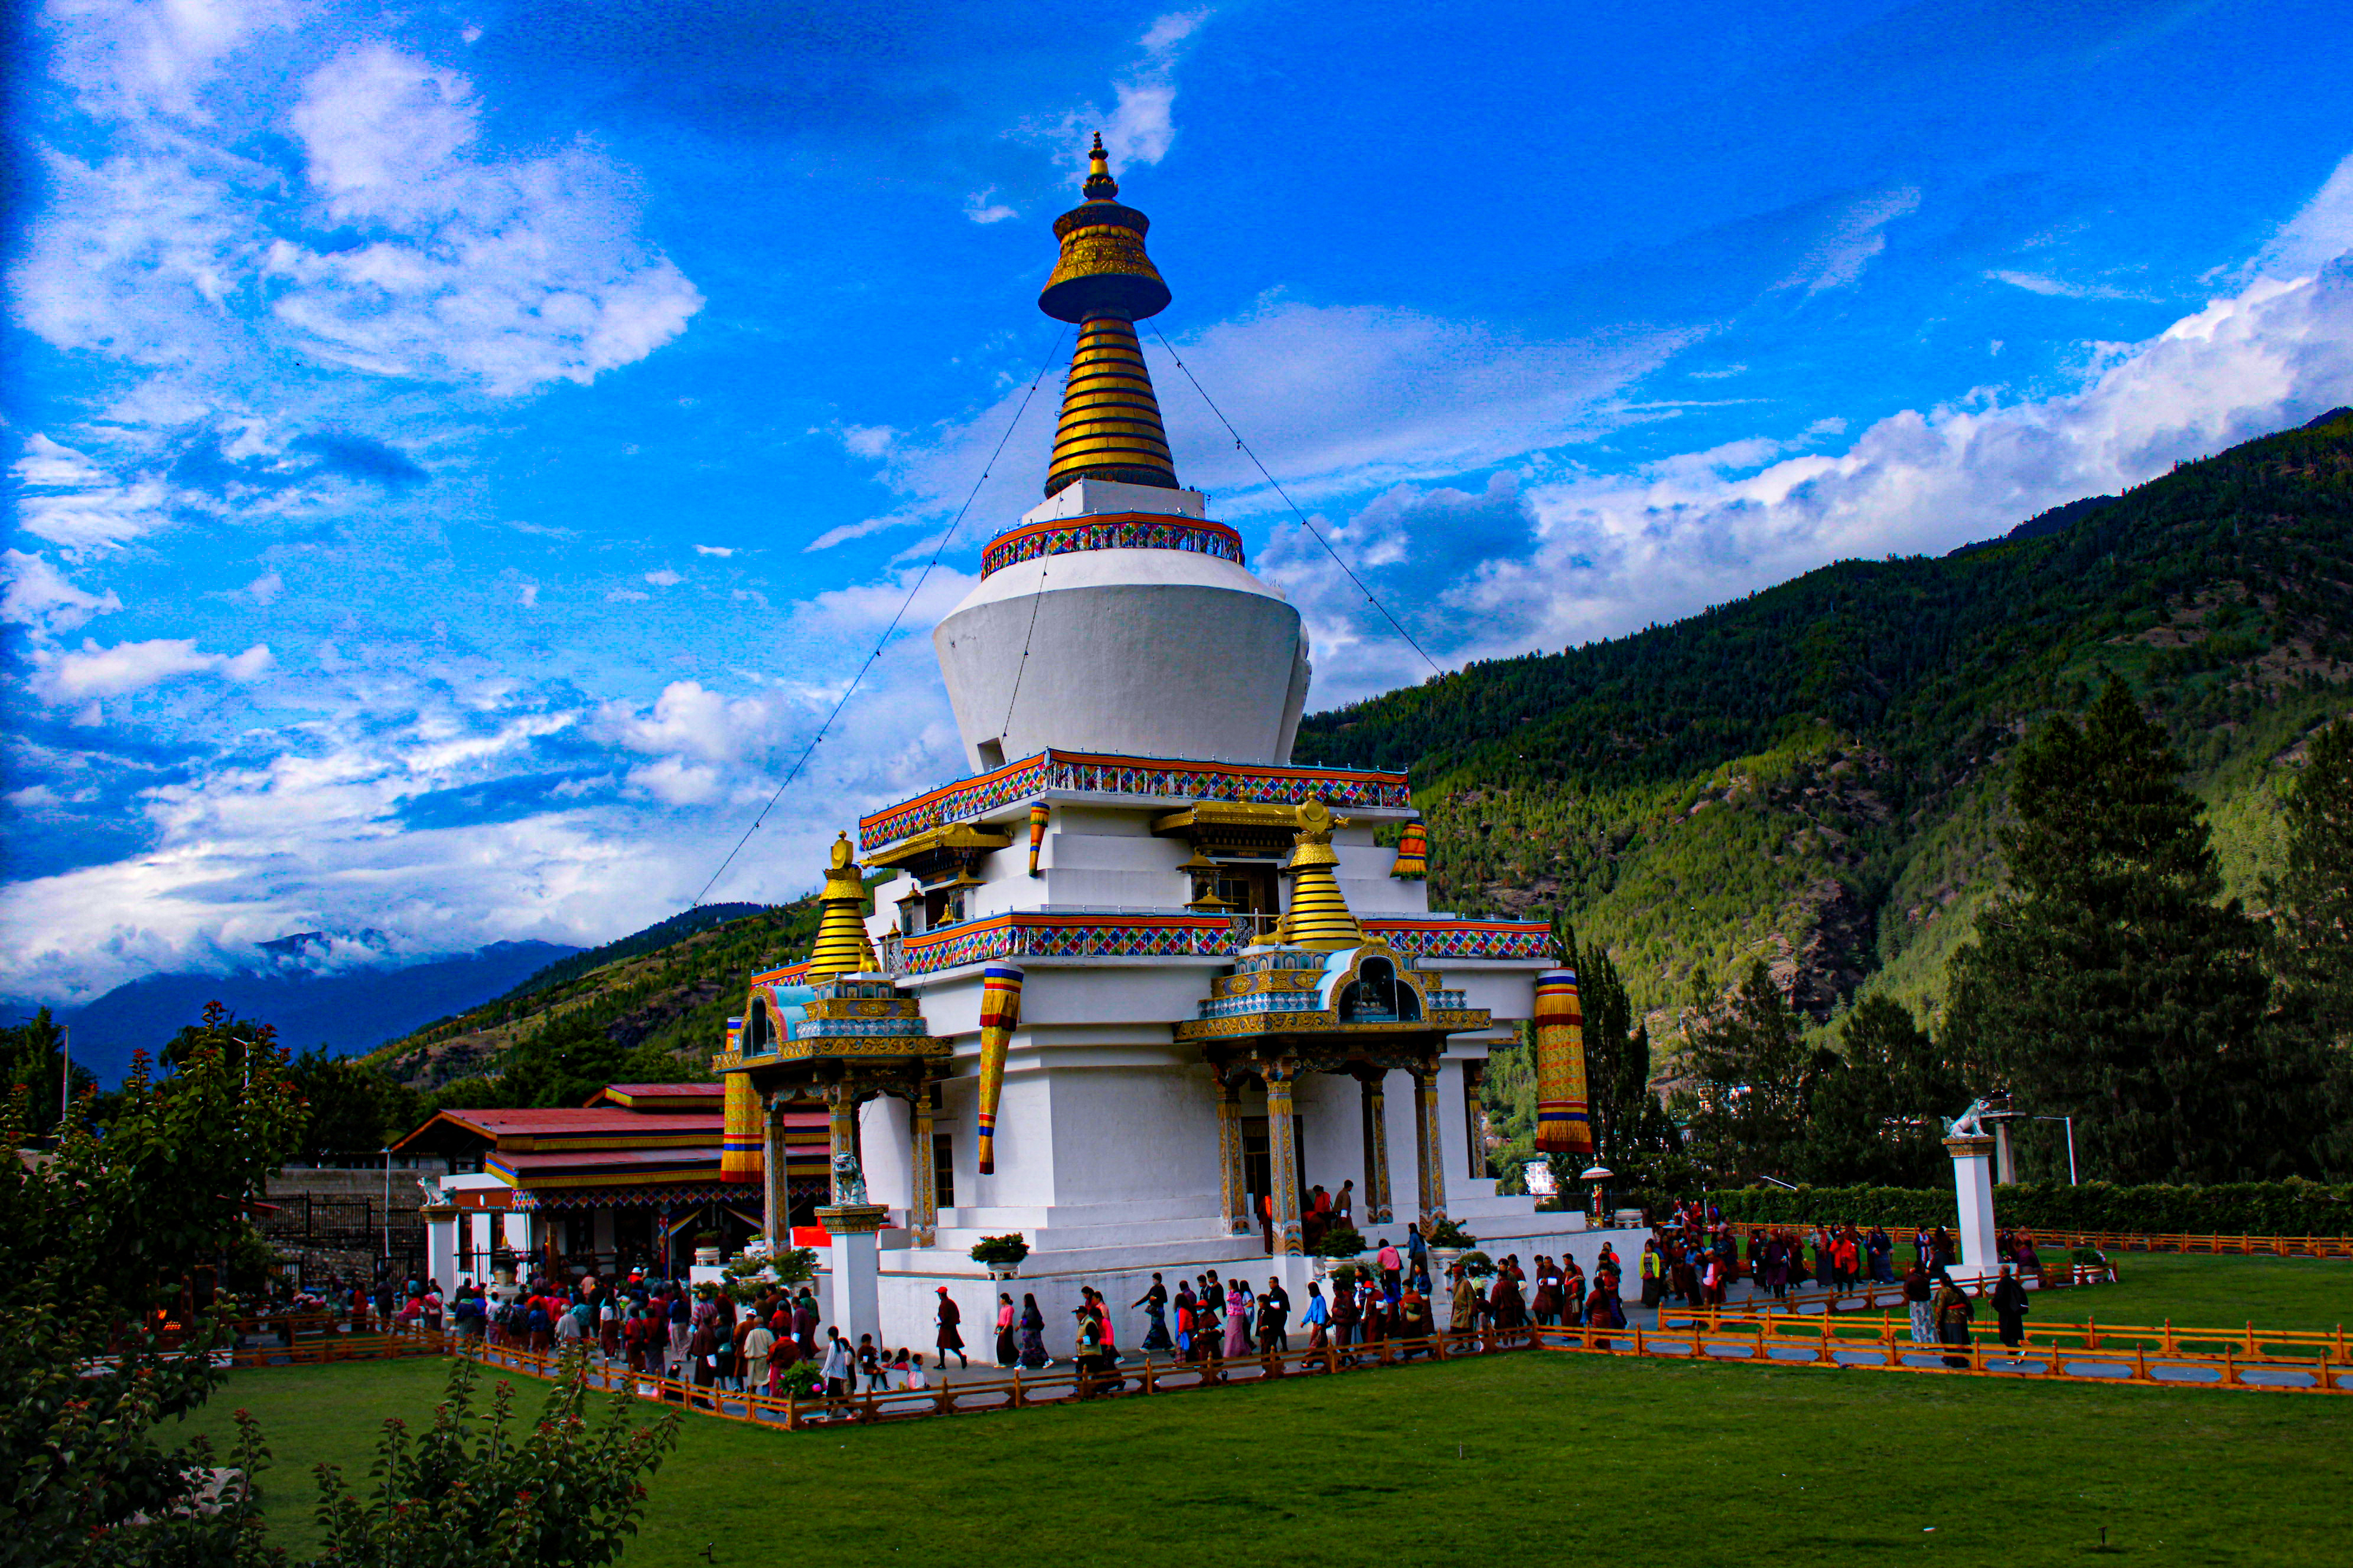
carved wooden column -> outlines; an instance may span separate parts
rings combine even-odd
[[[1364,1155],[1366,1186],[1366,1201],[1368,1221],[1384,1226],[1394,1222],[1385,1119],[1385,1069],[1376,1066],[1359,1069],[1366,1142]]]
[[[1286,1058],[1266,1064],[1264,1073],[1268,1096],[1269,1141],[1274,1251],[1278,1255],[1297,1256],[1303,1252],[1298,1180],[1298,1157],[1294,1123],[1293,1083],[1298,1070],[1295,1062]]]
[[[1413,1068],[1419,1217],[1426,1235],[1430,1226],[1445,1217],[1444,1184],[1438,1100],[1438,1061],[1434,1058]]]
[[[1244,1182],[1243,1144],[1239,1079],[1220,1075],[1212,1080],[1219,1094],[1219,1153],[1223,1207],[1229,1236],[1245,1236],[1255,1226],[1248,1210]]]
[[[934,1129],[930,1085],[918,1085],[911,1099],[912,1143],[912,1175],[909,1226],[913,1246],[925,1248],[935,1244],[937,1226],[937,1188],[934,1145]]]

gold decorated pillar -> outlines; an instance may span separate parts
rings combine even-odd
[[[912,1245],[926,1248],[935,1244],[937,1225],[937,1189],[934,1146],[934,1130],[930,1085],[921,1085],[914,1093],[911,1109],[912,1134],[912,1192],[909,1217]]]
[[[1278,1255],[1298,1256],[1303,1251],[1298,1179],[1298,1156],[1294,1125],[1293,1082],[1298,1069],[1295,1063],[1286,1058],[1268,1063],[1264,1069],[1268,1099],[1269,1151],[1272,1208],[1273,1251]]]
[[[1223,1209],[1229,1236],[1246,1235],[1254,1226],[1248,1210],[1244,1182],[1243,1144],[1239,1083],[1219,1079],[1212,1080],[1218,1091],[1219,1156]]]
[[[1363,1102],[1366,1145],[1364,1160],[1366,1173],[1367,1217],[1371,1223],[1385,1225],[1394,1221],[1385,1118],[1384,1070],[1377,1067],[1366,1069],[1359,1079]]]
[[[1441,1162],[1442,1146],[1440,1129],[1437,1061],[1434,1058],[1413,1070],[1419,1212],[1423,1230],[1445,1217],[1444,1182]]]

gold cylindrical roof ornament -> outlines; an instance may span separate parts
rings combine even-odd
[[[827,879],[820,896],[821,918],[807,968],[807,980],[814,982],[843,973],[875,972],[879,967],[862,920],[866,891],[845,832],[831,848]]]
[[[1336,881],[1337,857],[1330,843],[1335,822],[1322,801],[1311,800],[1300,808],[1301,829],[1284,870],[1294,878],[1291,902],[1282,923],[1280,940],[1294,946],[1324,951],[1340,951],[1366,945],[1367,938],[1348,906]]]
[[[1044,493],[1051,496],[1082,478],[1171,489],[1178,488],[1157,402],[1133,323],[1166,309],[1171,293],[1144,250],[1149,221],[1143,213],[1117,202],[1118,186],[1109,173],[1106,153],[1097,134],[1092,149],[1085,203],[1057,219],[1053,226],[1061,247],[1058,262],[1039,300],[1042,312],[1080,327]]]

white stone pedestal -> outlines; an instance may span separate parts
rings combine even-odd
[[[861,1334],[873,1334],[878,1346],[882,1343],[878,1283],[878,1234],[887,1221],[888,1210],[881,1205],[821,1206],[815,1212],[831,1238],[830,1317],[854,1349]]]
[[[1999,1273],[1993,1195],[1992,1164],[1996,1140],[1989,1135],[1947,1137],[1944,1142],[1953,1160],[1957,1203],[1959,1261],[1947,1270],[1956,1280],[1995,1278]]]

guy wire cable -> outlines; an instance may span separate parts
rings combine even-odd
[[[1157,326],[1154,327],[1155,335],[1197,392],[1234,438],[1238,448],[1246,454],[1281,499],[1289,506],[1310,534],[1320,543],[1354,585],[1437,675],[1445,673],[1389,610],[1382,605],[1294,500],[1287,493],[1207,392]]]
[[[712,889],[758,828],[789,785],[795,781],[880,657],[965,517],[1020,422],[1046,374],[1054,367],[1067,326],[1057,333],[1053,344],[963,505],[941,536],[934,552],[849,684],[751,825],[712,874],[689,908],[701,907]]]

